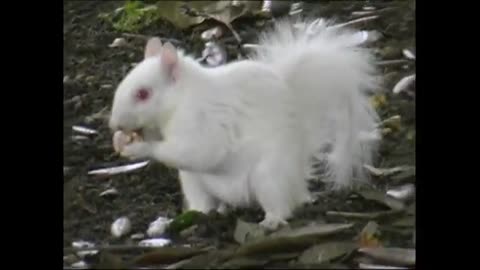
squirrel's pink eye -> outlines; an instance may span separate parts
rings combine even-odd
[[[139,89],[136,93],[136,99],[140,101],[144,101],[148,99],[150,94],[150,92],[146,89]]]

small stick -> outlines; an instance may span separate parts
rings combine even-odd
[[[377,65],[382,66],[387,66],[391,65],[404,64],[410,63],[412,62],[404,59],[399,59],[397,60],[389,60],[381,61],[377,62]]]
[[[81,247],[64,247],[64,253],[71,253],[81,251],[89,251],[93,250],[104,251],[134,251],[136,250],[141,251],[143,250],[162,249],[166,247],[155,246],[151,246],[129,245],[103,245],[103,246]],[[206,246],[208,247],[201,248],[200,251],[208,251],[214,248],[210,247]]]
[[[158,249],[163,247],[148,246],[130,245],[106,245],[104,246],[82,247],[78,248],[72,247],[65,247],[64,249],[64,253],[71,253],[81,251],[89,251],[93,250],[106,251],[120,251],[145,250]]]
[[[137,38],[145,40],[148,40],[153,37],[151,36],[150,36],[139,34],[126,33],[122,33],[123,36],[131,38]],[[182,42],[176,39],[166,38],[160,38],[162,42],[169,42],[179,44],[183,43]]]
[[[391,215],[393,215],[402,212],[402,210],[392,210],[388,211],[383,211],[366,213],[346,212],[333,211],[329,211],[325,214],[328,216],[332,216],[349,218],[368,219],[376,219]]]
[[[332,26],[331,28],[339,28],[354,24],[355,24],[372,20],[379,18],[379,16],[377,15],[373,16],[364,17],[353,20],[340,24]]]

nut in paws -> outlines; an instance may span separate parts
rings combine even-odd
[[[151,146],[148,143],[144,142],[134,142],[127,145],[125,145],[121,153],[121,156],[126,157],[131,159],[135,159],[148,158],[150,155]]]

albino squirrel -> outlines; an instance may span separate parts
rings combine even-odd
[[[114,147],[124,157],[151,159],[178,169],[182,188],[189,209],[207,213],[211,210],[224,211],[226,206],[245,207],[258,204],[266,215],[260,225],[270,229],[286,224],[298,206],[311,201],[306,181],[314,174],[314,167],[321,161],[326,162],[327,173],[324,178],[334,188],[348,187],[357,182],[368,180],[362,165],[371,163],[377,141],[361,139],[361,135],[375,130],[378,118],[368,99],[367,91],[379,88],[370,51],[360,46],[357,33],[343,28],[333,27],[322,21],[303,23],[303,27],[296,27],[288,21],[278,22],[274,28],[261,36],[259,46],[251,58],[213,68],[205,67],[169,43],[163,44],[159,38],[152,38],[146,44],[143,61],[130,71],[119,85],[115,93],[109,126],[114,132]],[[327,145],[332,149],[328,153],[322,152]],[[137,137],[132,140],[133,132]]]

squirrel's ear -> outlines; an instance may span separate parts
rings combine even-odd
[[[148,58],[154,56],[159,55],[161,51],[162,47],[162,43],[159,37],[154,37],[150,39],[149,39],[146,45],[144,53],[144,58]]]
[[[170,43],[168,42],[162,47],[161,54],[161,63],[164,68],[168,74],[173,80],[177,79],[178,73],[178,57],[176,48]]]

